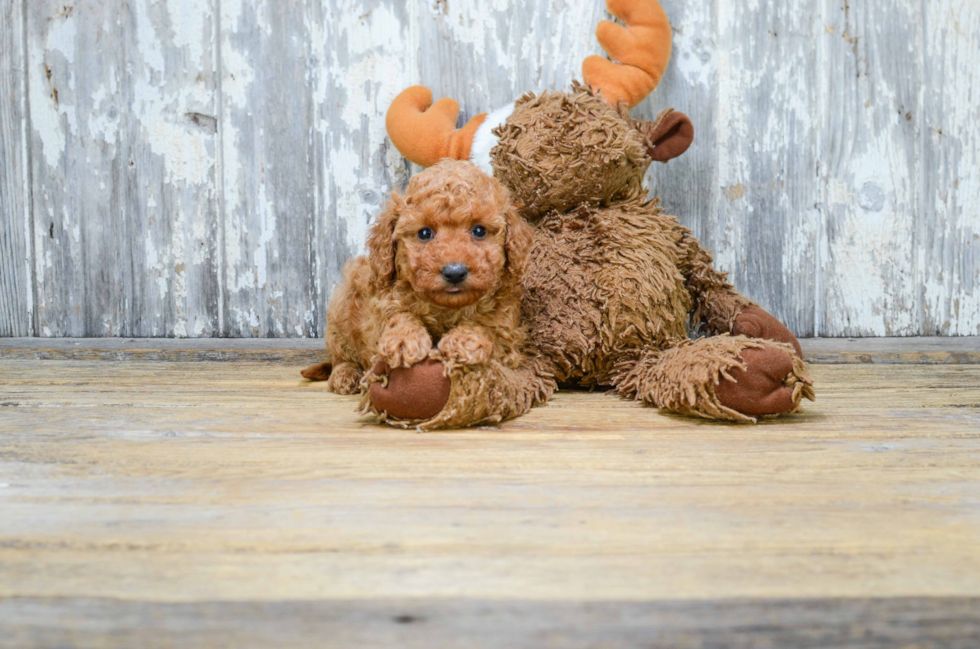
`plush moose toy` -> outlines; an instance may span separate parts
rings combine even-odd
[[[431,91],[412,86],[395,99],[386,118],[391,142],[411,161],[427,167],[444,158],[469,159],[507,186],[524,217],[534,226],[534,239],[526,269],[522,314],[528,333],[525,365],[517,370],[491,366],[446,372],[440,363],[432,360],[407,368],[390,368],[379,363],[369,375],[365,407],[393,423],[430,428],[468,425],[516,416],[549,397],[556,385],[612,388],[619,394],[670,411],[732,421],[755,421],[758,416],[796,411],[803,397],[814,399],[798,340],[781,322],[733,289],[689,230],[647,198],[642,182],[651,161],[665,162],[683,153],[693,141],[693,125],[684,114],[667,109],[653,122],[632,119],[628,111],[657,87],[671,56],[671,27],[658,0],[607,0],[607,9],[626,26],[602,20],[595,34],[613,61],[592,55],[583,63],[584,86],[574,82],[570,90],[526,95],[502,110],[477,116],[457,131],[458,104],[449,98],[432,103]],[[690,340],[687,323],[708,336]]]

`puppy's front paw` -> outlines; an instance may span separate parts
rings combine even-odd
[[[363,373],[359,367],[349,362],[345,362],[337,365],[330,374],[327,385],[328,390],[337,394],[348,395],[359,393],[359,383]]]
[[[450,366],[471,366],[484,364],[489,361],[493,350],[493,342],[485,332],[469,327],[460,327],[450,332],[440,340],[438,347],[441,358]]]
[[[432,341],[430,335],[423,329],[400,327],[384,334],[380,340],[378,352],[380,359],[388,364],[390,368],[409,367],[427,358],[432,347]]]

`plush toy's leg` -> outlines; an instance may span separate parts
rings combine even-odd
[[[776,318],[758,306],[752,305],[743,308],[735,317],[731,330],[732,334],[790,344],[800,358],[803,358],[803,352],[799,342],[794,334]]]
[[[789,329],[773,316],[739,293],[727,281],[727,274],[713,268],[711,255],[701,247],[697,240],[685,233],[681,244],[687,255],[682,264],[687,287],[694,299],[694,308],[692,312],[692,325],[701,327],[711,335],[727,333],[791,344],[800,359],[803,355],[799,342]]]
[[[632,359],[626,359],[617,366],[615,385],[620,393],[648,404],[680,413],[698,415],[706,418],[754,422],[758,416],[790,412],[798,409],[802,398],[814,399],[814,394],[806,367],[790,345],[737,336],[722,335],[691,341],[686,340],[667,350],[649,350]]]
[[[406,428],[415,427],[423,430],[464,427],[484,423],[494,423],[515,417],[548,400],[556,388],[554,380],[538,363],[529,360],[518,368],[508,368],[495,361],[476,367],[458,367],[449,372],[449,393],[442,408],[429,417],[421,417],[417,404],[437,402],[444,389],[444,384],[432,378],[432,363],[442,366],[438,361],[424,363],[387,374],[378,367],[364,378],[369,388],[361,404],[364,413],[373,413],[389,424]]]

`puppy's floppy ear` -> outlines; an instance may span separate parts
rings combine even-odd
[[[396,270],[395,259],[397,243],[394,236],[395,226],[406,206],[404,198],[397,193],[393,193],[390,200],[371,228],[367,241],[368,257],[369,264],[372,270],[372,286],[377,290],[381,290],[390,285],[395,279]]]
[[[508,205],[505,215],[506,223],[506,233],[505,248],[506,260],[505,271],[512,281],[519,284],[523,277],[533,238],[533,232],[530,226],[513,205]]]

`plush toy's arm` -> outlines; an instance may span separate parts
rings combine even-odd
[[[747,306],[754,306],[753,302],[736,291],[727,280],[727,274],[713,268],[711,254],[702,248],[697,240],[688,233],[684,233],[680,246],[686,255],[682,260],[682,268],[687,288],[693,299],[693,309],[691,315],[691,325],[696,329],[706,330],[708,334],[713,335],[732,332],[736,318]]]
[[[687,252],[683,263],[686,285],[694,301],[691,317],[692,327],[705,329],[711,335],[728,333],[790,344],[795,350],[798,357],[803,358],[802,350],[796,337],[779,320],[739,293],[727,281],[727,273],[716,270],[712,264],[712,257],[690,233],[685,233],[680,246]]]
[[[539,359],[524,357],[518,366],[508,367],[496,360],[474,367],[455,367],[448,372],[442,363],[431,359],[408,368],[392,370],[378,365],[367,377],[368,392],[362,398],[362,412],[375,414],[390,424],[408,428],[432,429],[453,428],[499,422],[524,414],[533,407],[547,401],[558,386]]]

